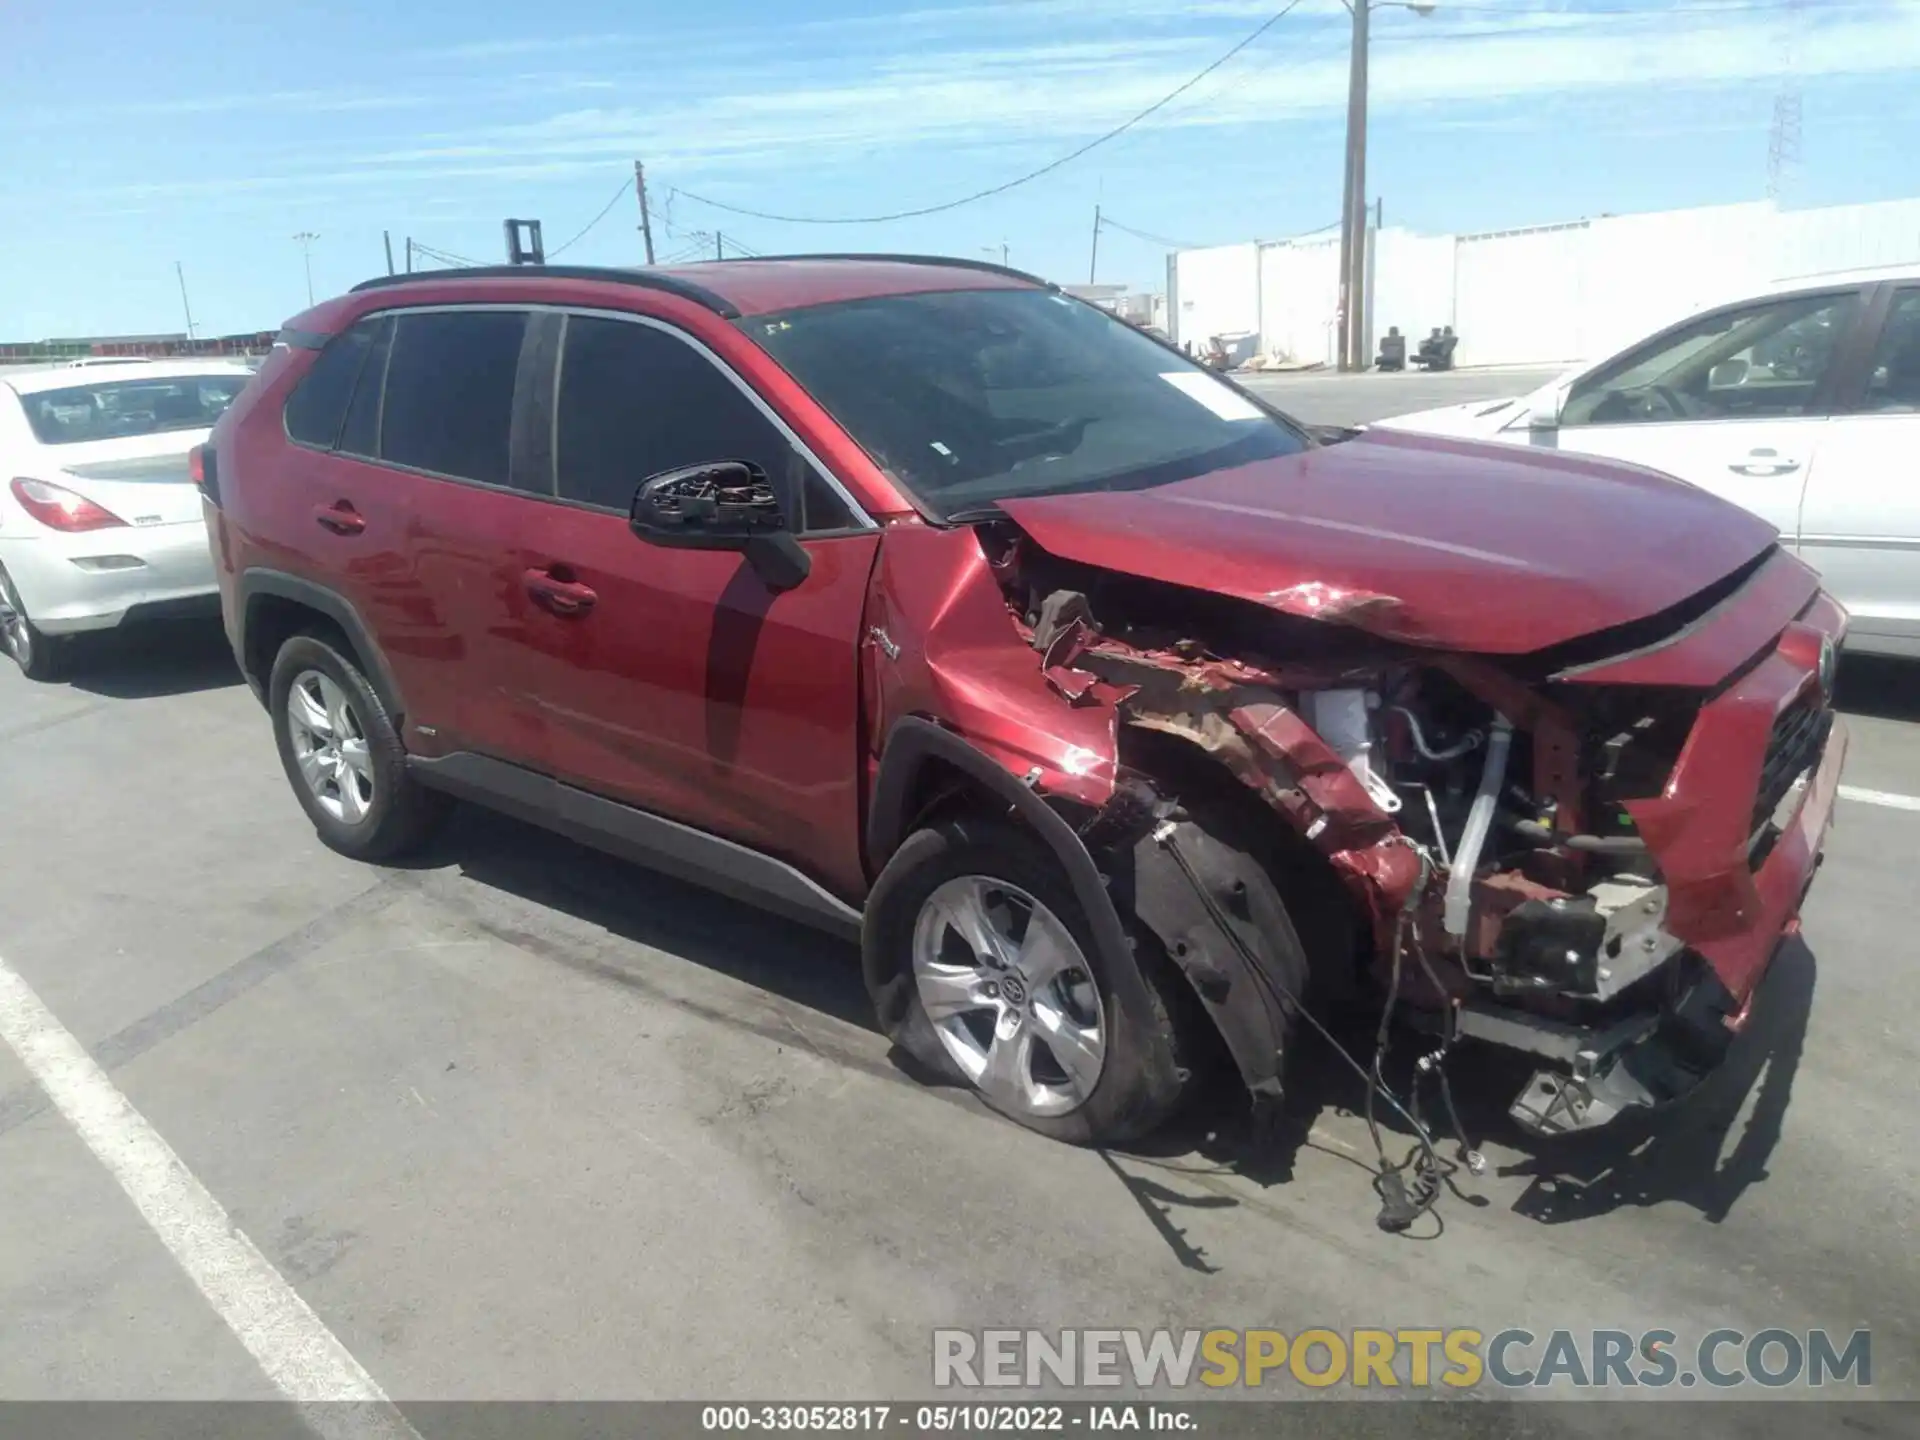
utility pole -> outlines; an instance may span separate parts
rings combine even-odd
[[[655,262],[655,252],[650,220],[649,205],[644,175],[644,165],[637,159],[634,166],[635,176],[635,185],[640,215],[640,227],[644,244],[646,263],[652,266]]]
[[[413,266],[414,243],[409,235],[405,242],[405,271],[409,274],[413,273],[414,265]]]
[[[312,242],[320,238],[316,232],[302,231],[292,237],[295,242],[300,244],[302,248],[306,280],[307,296],[309,305],[314,304],[310,257],[310,247]]]
[[[390,232],[383,230],[383,242],[388,275],[394,274],[394,264],[391,243]]]
[[[176,259],[176,272],[179,283],[185,316],[187,337],[190,342],[195,338],[193,321],[185,283],[182,263]]]
[[[1096,203],[1089,274],[1089,285],[1096,284],[1099,241],[1102,227],[1102,218],[1101,205]]]
[[[1339,292],[1339,370],[1348,371],[1367,369],[1366,316],[1368,262],[1366,180],[1369,20],[1372,9],[1384,6],[1407,9],[1423,17],[1435,11],[1437,0],[1345,0],[1353,18],[1346,141],[1346,157],[1342,217]]]
[[[720,232],[716,231],[715,236],[715,244],[716,248],[715,255],[716,260],[724,260],[724,241],[723,236]]]
[[[1348,0],[1353,22],[1351,49],[1341,236],[1339,294],[1339,371],[1354,371],[1365,367],[1359,337],[1363,333],[1358,314],[1364,296],[1364,259],[1365,241],[1364,199],[1370,0]]]

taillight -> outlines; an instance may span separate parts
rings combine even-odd
[[[12,480],[10,490],[29,515],[50,528],[61,532],[72,533],[126,526],[124,520],[87,498],[63,487],[35,479],[19,477]]]
[[[204,496],[218,506],[220,501],[217,455],[211,444],[203,444],[194,447],[189,453],[189,471],[191,480]]]

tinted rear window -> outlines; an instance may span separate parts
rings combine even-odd
[[[379,455],[379,427],[386,360],[393,330],[391,319],[382,319],[375,325],[344,422],[340,428],[337,444],[339,450],[348,454],[370,457]]]
[[[35,438],[47,445],[73,444],[211,427],[251,377],[241,374],[213,374],[197,376],[126,378],[22,394],[20,399]]]
[[[516,374],[528,317],[525,312],[471,311],[400,315],[390,349],[380,429],[381,458],[400,465],[494,485],[506,485],[509,474],[509,440]]]
[[[288,398],[284,412],[287,434],[296,442],[330,449],[334,444],[370,342],[381,321],[368,318],[330,341]]]

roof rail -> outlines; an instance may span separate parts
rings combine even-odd
[[[966,269],[1001,275],[1020,280],[1051,290],[1058,290],[1060,286],[1041,277],[993,262],[953,256],[917,254],[836,252],[754,256],[728,256],[724,262],[698,261],[694,264],[733,263],[755,263],[820,260],[914,264]]]
[[[670,293],[700,305],[727,319],[737,319],[742,314],[735,305],[702,286],[655,270],[621,267],[501,265],[412,272],[375,277],[353,286],[352,293],[430,282],[504,278],[578,280],[624,284]]]

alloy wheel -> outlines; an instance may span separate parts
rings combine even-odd
[[[946,1052],[970,1081],[1006,1113],[1051,1118],[1069,1113],[1085,1102],[1098,1082],[1105,1060],[1106,1036],[1100,995],[1080,946],[1059,918],[1027,891],[998,878],[972,875],[946,880],[925,900],[915,925],[912,959],[918,997]]]
[[[31,667],[34,656],[34,638],[27,615],[9,576],[0,571],[0,642],[24,672]]]
[[[375,792],[374,770],[364,728],[348,694],[332,677],[311,668],[298,674],[288,693],[289,738],[300,773],[320,806],[329,814],[349,825],[361,823],[372,808]]]

